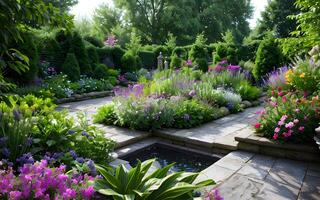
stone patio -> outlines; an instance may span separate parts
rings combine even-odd
[[[310,162],[302,162],[259,154],[260,153],[266,153],[262,151],[253,151],[251,152],[238,150],[240,138],[251,140],[251,143],[258,143],[265,142],[264,139],[258,138],[252,135],[253,131],[251,127],[255,122],[257,117],[256,113],[262,109],[262,107],[247,108],[243,113],[229,115],[225,117],[192,129],[170,129],[158,130],[152,133],[131,130],[119,127],[98,125],[104,132],[106,136],[114,140],[118,143],[118,154],[124,154],[132,151],[135,149],[126,145],[135,144],[136,148],[140,148],[153,142],[155,138],[149,136],[156,136],[163,140],[170,141],[174,144],[178,144],[186,148],[202,150],[208,153],[222,153],[227,155],[200,173],[197,181],[210,178],[217,182],[216,186],[220,191],[225,200],[245,200],[250,199],[285,200],[297,199],[300,200],[316,200],[320,199],[320,165]],[[78,112],[85,112],[92,123],[92,115],[96,112],[97,108],[111,101],[112,97],[101,98],[59,105],[58,109],[68,109],[73,116]],[[271,144],[271,149],[277,148]],[[256,141],[252,139],[255,137]]]
[[[235,151],[230,153],[208,168],[201,173],[197,180],[198,181],[204,180],[209,178],[215,180],[217,184],[215,187],[219,189],[225,200],[242,200],[253,199],[276,200],[291,200],[295,199],[304,200],[320,200],[320,165],[312,163],[302,162],[279,158],[241,151]]]

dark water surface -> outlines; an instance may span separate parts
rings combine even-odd
[[[155,144],[138,151],[122,157],[122,159],[126,160],[133,166],[137,165],[137,160],[144,161],[149,159],[156,158],[161,167],[163,167],[174,162],[176,163],[171,171],[175,171],[176,172],[180,171],[195,172],[199,172],[205,169],[220,159],[219,157],[215,157],[188,151],[183,150],[162,144]]]

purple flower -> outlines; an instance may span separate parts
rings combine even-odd
[[[9,199],[13,200],[17,200],[22,199],[22,192],[18,191],[11,191],[9,194]]]
[[[89,135],[85,130],[84,132],[83,130],[82,135],[88,137]]]
[[[232,72],[236,72],[240,71],[241,67],[236,65],[229,65],[227,68],[228,71]]]
[[[16,161],[21,165],[21,166],[25,164],[33,164],[34,162],[34,161],[33,157],[31,153],[26,153],[28,154],[23,154],[19,159],[18,157]]]
[[[81,164],[85,162],[84,158],[80,157],[79,157],[75,160],[80,163],[81,163]]]
[[[75,151],[73,150],[69,151],[69,152],[71,156],[74,160],[77,159],[78,156],[77,155]]]
[[[92,186],[90,186],[86,189],[82,190],[82,197],[85,199],[91,199],[94,193],[94,187]]]
[[[214,69],[214,71],[218,73],[222,71],[223,71],[224,68],[220,65],[217,65]]]
[[[75,131],[71,130],[70,131],[69,129],[68,134],[71,135],[75,134]]]
[[[0,140],[0,146],[4,145],[5,143],[6,145],[6,141],[9,139],[6,137],[1,137]]]
[[[107,39],[104,43],[107,47],[108,46],[114,47],[116,45],[117,41],[116,37],[113,35],[109,35]]]

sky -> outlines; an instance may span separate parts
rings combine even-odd
[[[72,14],[75,15],[75,19],[78,20],[82,18],[86,18],[90,19],[94,12],[95,8],[96,8],[101,4],[103,3],[108,4],[113,6],[113,1],[111,0],[79,0],[79,3],[72,8],[71,11]],[[260,16],[261,11],[263,11],[265,7],[268,3],[268,0],[252,0],[252,3],[254,7],[254,13],[253,18],[249,20],[251,28],[255,27],[257,20]]]

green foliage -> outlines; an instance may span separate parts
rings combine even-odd
[[[194,89],[196,93],[196,98],[210,105],[215,106],[224,106],[226,105],[226,101],[223,95],[223,93],[217,90],[214,90],[211,84],[204,82],[200,84],[197,84],[194,88]]]
[[[92,69],[89,63],[88,55],[85,47],[84,42],[82,38],[78,32],[73,32],[72,38],[70,42],[71,46],[70,47],[70,51],[68,52],[74,53],[78,62],[80,69],[80,73],[82,74],[89,75],[92,73]]]
[[[114,125],[117,119],[117,118],[114,111],[114,104],[110,103],[111,104],[108,104],[99,108],[98,108],[97,112],[94,116],[94,120],[93,118],[94,123],[99,123],[109,125]]]
[[[295,30],[297,26],[297,24],[296,20],[289,17],[289,16],[298,14],[299,13],[299,9],[295,7],[295,1],[289,0],[272,0],[268,5],[265,10],[262,14],[262,18],[259,22],[257,27],[258,31],[258,34],[265,34],[269,31],[274,31],[276,37],[279,38],[284,38],[289,37],[291,32]]]
[[[127,52],[130,52],[130,54],[136,57],[137,56],[138,56],[139,51],[141,48],[141,38],[138,34],[134,33],[131,33],[131,36],[130,41],[126,46]]]
[[[168,48],[166,46],[158,45],[160,46],[156,46],[154,49],[154,52],[157,57],[160,55],[160,51],[161,52],[163,56],[170,56],[170,54]]]
[[[241,83],[240,84],[236,89],[237,93],[239,93],[241,97],[243,100],[247,100],[251,101],[255,100],[260,96],[261,92],[262,91],[258,88],[249,84],[249,83],[245,81]]]
[[[98,165],[96,167],[103,177],[101,180],[96,180],[94,185],[96,190],[101,194],[107,196],[111,196],[115,199],[122,200],[132,199],[141,200],[143,199],[148,200],[163,200],[173,198],[179,200],[187,200],[192,199],[192,192],[203,187],[215,184],[213,180],[206,180],[193,185],[193,183],[199,174],[195,173],[179,172],[168,174],[169,170],[173,167],[173,164],[166,166],[167,167],[156,169],[153,173],[148,173],[155,160],[147,160],[142,163],[139,161],[136,167],[128,170],[122,165],[118,166],[114,171],[106,167]]]
[[[175,54],[182,58],[186,60],[188,57],[188,52],[184,49],[186,48],[181,47],[177,47],[173,49],[172,54],[172,55],[176,55]]]
[[[155,68],[157,64],[157,60],[156,55],[154,52],[150,51],[139,51],[139,58],[141,59],[142,63],[142,67],[143,67],[147,69],[153,69]]]
[[[207,72],[208,70],[208,64],[207,59],[201,58],[197,58],[195,61],[195,62],[197,66],[197,68],[203,72]]]
[[[275,69],[279,67],[281,67],[282,59],[282,55],[277,43],[272,37],[273,36],[269,36],[263,40],[260,44],[258,50],[256,54],[255,66],[253,70],[254,79],[259,80],[265,75]]]
[[[108,67],[106,65],[102,64],[97,64],[96,63],[94,72],[93,75],[94,73],[94,78],[99,79],[105,79],[107,78],[109,74],[108,73]]]
[[[86,36],[85,35],[84,40],[89,42],[91,44],[96,47],[100,47],[100,48],[104,46],[103,42],[99,39],[93,36]],[[89,51],[88,54],[90,57]]]
[[[176,38],[171,32],[170,34],[169,32],[168,37],[165,43],[165,44],[168,48],[168,49],[171,53],[176,46]]]
[[[61,69],[63,73],[67,75],[72,81],[76,81],[80,79],[80,70],[79,65],[77,61],[76,56],[72,53],[68,53],[66,58],[63,64]]]
[[[129,50],[128,52],[127,52],[122,56],[121,61],[122,65],[120,66],[122,66],[121,71],[124,72],[132,72],[136,70],[137,70],[137,57],[133,55]]]
[[[178,58],[177,54],[173,54],[175,55],[171,56],[170,68],[173,69],[177,69],[182,67],[182,63],[183,61],[179,56]]]
[[[112,55],[113,61],[116,67],[122,66],[122,61],[121,63],[122,58],[125,53],[125,52],[122,48],[115,46],[117,47],[113,47],[112,50]]]
[[[185,100],[187,101],[183,101],[178,105],[180,106],[175,107],[174,118],[174,122],[173,127],[178,128],[189,128],[197,126],[216,118],[218,111],[219,110],[209,106],[208,105],[196,100]]]

